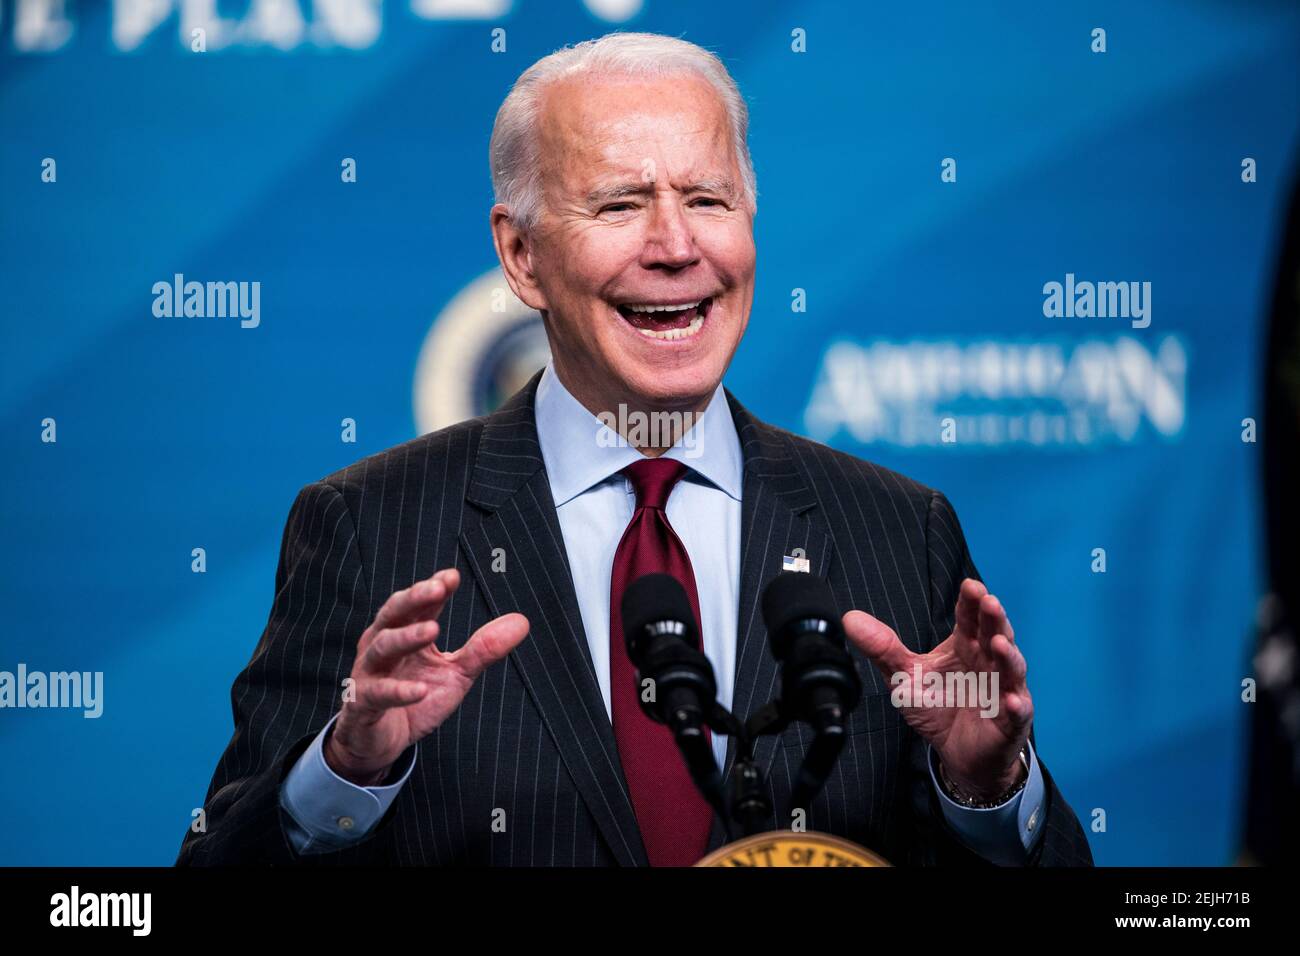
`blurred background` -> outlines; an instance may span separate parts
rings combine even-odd
[[[521,307],[495,308],[487,145],[495,111],[518,73],[553,49],[619,28],[676,34],[719,53],[748,98],[759,191],[759,270],[751,325],[725,383],[757,416],[898,470],[945,492],[956,505],[980,573],[1007,605],[1030,664],[1039,748],[1104,864],[1225,864],[1294,848],[1300,714],[1294,637],[1297,407],[1297,238],[1283,259],[1300,147],[1300,6],[1287,2],[1204,0],[1038,4],[1030,2],[901,4],[658,0],[0,0],[0,563],[0,670],[104,672],[103,711],[0,708],[0,864],[170,864],[232,730],[229,686],[254,649],[269,610],[283,521],[298,488],[362,456],[494,406],[546,360],[538,319]],[[155,284],[259,282],[258,321],[160,315]],[[1048,315],[1051,284],[1125,283],[1133,315]]]

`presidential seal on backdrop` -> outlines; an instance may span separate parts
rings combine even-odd
[[[527,383],[528,379],[548,362],[550,354],[540,314],[523,303],[513,293],[499,268],[494,268],[469,284],[436,316],[426,336],[417,361],[414,386],[414,416],[419,435],[492,412]]]

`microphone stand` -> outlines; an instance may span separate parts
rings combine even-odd
[[[698,723],[692,720],[672,721],[675,741],[693,782],[717,815],[724,829],[728,842],[735,841],[737,825],[744,837],[765,831],[771,812],[771,804],[767,797],[762,774],[753,758],[753,737],[746,725],[715,700],[702,721],[715,733],[736,738],[737,745],[735,762],[729,792],[724,788],[721,775],[712,751]]]
[[[736,753],[728,791],[724,794],[721,776],[711,750],[698,727],[682,728],[673,734],[693,781],[720,819],[729,840],[735,840],[737,827],[745,837],[767,830],[772,810],[762,772],[754,758],[753,750],[758,736],[780,735],[793,720],[779,698],[769,702],[744,723],[716,701],[704,721],[711,731],[736,738]],[[841,721],[830,719],[814,727],[815,735],[793,787],[790,809],[801,808],[807,809],[826,781],[844,745],[844,728]]]

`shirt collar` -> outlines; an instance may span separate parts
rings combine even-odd
[[[585,408],[565,387],[549,362],[538,384],[535,397],[535,415],[538,437],[556,507],[564,504],[643,457],[637,449],[627,444],[620,435]],[[736,501],[741,499],[743,459],[739,440],[723,388],[719,384],[706,409],[691,428],[663,456],[681,462]]]

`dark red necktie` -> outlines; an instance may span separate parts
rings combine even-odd
[[[665,510],[669,494],[688,468],[681,462],[661,458],[640,460],[622,470],[636,491],[636,509],[615,553],[612,576],[611,619],[610,689],[613,730],[641,834],[652,866],[691,866],[705,854],[713,811],[691,781],[685,764],[667,727],[650,719],[642,712],[634,667],[627,653],[620,612],[623,593],[629,584],[646,573],[668,573],[677,579],[687,591],[699,633],[700,612],[695,580],[688,553],[668,521]]]

